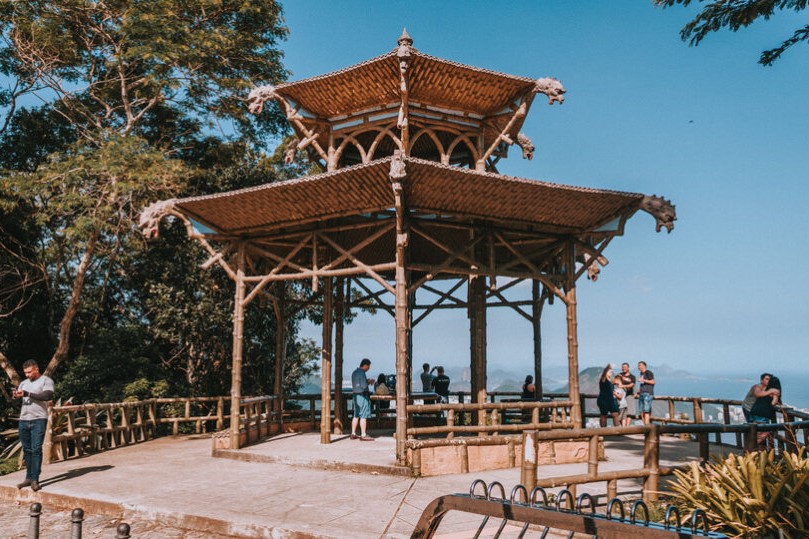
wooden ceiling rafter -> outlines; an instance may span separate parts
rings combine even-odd
[[[391,293],[388,289],[384,287],[374,293],[360,278],[353,278],[352,281],[365,291],[367,295],[357,299],[356,302],[365,301],[374,301],[376,307],[378,307],[389,313],[393,318],[395,315],[394,306],[384,303],[381,298],[382,295]],[[348,307],[361,307],[356,303],[352,301],[347,304]]]

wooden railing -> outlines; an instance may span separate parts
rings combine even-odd
[[[522,444],[523,453],[521,473],[521,483],[531,488],[536,486],[545,488],[563,486],[575,494],[577,485],[598,482],[606,482],[608,499],[617,496],[617,482],[621,479],[643,479],[643,498],[648,501],[657,501],[660,475],[670,475],[676,467],[660,467],[660,435],[678,435],[685,434],[696,437],[700,442],[700,462],[708,461],[710,457],[709,435],[730,432],[739,433],[744,439],[748,450],[757,449],[757,435],[761,432],[773,432],[776,440],[781,440],[781,450],[794,451],[809,441],[806,436],[809,431],[809,420],[784,423],[724,425],[720,424],[676,425],[638,425],[627,427],[576,429],[564,431],[527,431],[523,433]],[[588,440],[589,450],[586,473],[551,477],[538,477],[537,443],[558,440]],[[644,434],[643,465],[629,469],[599,472],[598,445],[602,438],[628,435]],[[796,432],[804,432],[804,439],[801,445]]]
[[[570,429],[576,426],[570,419],[570,410],[573,400],[544,402],[530,401],[471,403],[448,403],[416,405],[412,404],[407,406],[407,414],[433,414],[437,419],[438,425],[418,427],[414,426],[407,429],[407,435],[410,439],[427,434],[446,434],[449,441],[457,434],[467,434],[471,433],[496,435],[500,432],[519,432],[526,430]],[[508,417],[509,412],[519,413],[519,423],[509,423],[503,420]]]
[[[220,431],[230,424],[230,397],[163,398],[131,402],[52,406],[49,413],[49,427],[45,437],[44,460],[62,460],[142,442],[160,435],[184,432],[202,433]],[[546,394],[546,400],[539,402],[514,400],[521,394],[514,392],[493,392],[488,394],[488,403],[470,403],[468,393],[456,392],[450,395],[450,404],[411,404],[407,408],[408,414],[430,418],[431,425],[413,425],[406,431],[409,439],[424,435],[447,434],[443,441],[429,440],[445,444],[456,435],[475,434],[495,437],[508,432],[519,439],[519,433],[525,430],[542,431],[556,429],[567,431],[576,427],[570,420],[570,409],[573,403],[566,394]],[[292,395],[284,399],[284,408],[280,414],[275,410],[276,396],[244,398],[240,410],[241,428],[250,444],[271,434],[273,423],[280,428],[285,423],[306,421],[316,430],[320,420],[320,393]],[[653,421],[669,426],[702,423],[706,417],[704,405],[722,406],[723,422],[715,427],[732,427],[731,413],[742,402],[724,399],[659,396],[654,401],[665,401],[669,416],[653,416]],[[722,433],[734,433],[737,448],[743,447],[742,429],[712,429],[716,443],[722,443]],[[809,420],[809,414],[785,407],[781,412],[785,424],[794,420]],[[381,398],[373,396],[374,412],[378,422],[396,412],[395,408],[381,409],[378,404]],[[582,409],[586,418],[597,417],[588,406],[596,395],[581,395]],[[809,425],[802,429],[804,445],[809,437]],[[291,401],[306,403],[301,409],[290,406]],[[702,443],[707,443],[707,433],[697,436]]]
[[[225,411],[226,397],[196,397],[192,398],[165,398],[115,403],[92,403],[77,405],[53,406],[49,409],[48,426],[44,443],[44,460],[48,463],[51,459],[62,460],[78,457],[88,453],[98,452],[138,443],[156,437],[166,430],[170,430],[172,434],[178,434],[181,424],[189,424],[197,434],[221,429],[229,418]]]
[[[258,442],[268,437],[272,434],[272,425],[282,423],[281,416],[273,410],[273,405],[279,398],[274,395],[268,396],[254,397],[242,399],[240,409],[240,427],[245,433],[245,445]]]

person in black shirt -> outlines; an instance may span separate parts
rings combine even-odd
[[[526,401],[532,401],[536,400],[536,389],[534,384],[532,375],[527,375],[523,384],[522,389],[521,400]]]
[[[444,368],[439,366],[437,369],[437,375],[432,382],[432,387],[435,392],[442,397],[442,402],[448,402],[450,379],[444,372]]]

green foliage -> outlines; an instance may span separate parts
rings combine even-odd
[[[137,401],[165,397],[169,395],[169,383],[165,380],[152,381],[146,378],[140,378],[125,385],[123,389],[124,397],[124,401]]]
[[[242,99],[255,80],[276,83],[286,78],[277,44],[287,36],[280,5],[273,0],[166,0],[142,2],[89,2],[85,0],[50,0],[46,1],[4,2],[0,12],[0,23],[7,45],[0,50],[0,56],[8,58],[0,68],[24,81],[32,80],[43,90],[39,95],[56,95],[61,104],[61,111],[72,123],[85,129],[84,137],[111,129],[121,133],[131,133],[160,107],[170,107],[203,120],[212,128],[218,119],[228,119],[247,134],[257,127],[276,129],[281,118],[277,111],[262,116],[259,123],[247,113]]]
[[[787,453],[777,457],[773,451],[754,452],[741,455],[731,455],[724,459],[707,464],[704,468],[693,462],[688,472],[675,471],[676,482],[671,485],[671,489],[676,495],[675,500],[683,515],[688,518],[689,512],[697,508],[705,510],[716,531],[730,534],[734,537],[757,538],[778,537],[779,529],[787,538],[795,539],[809,536],[809,515],[805,512],[809,504],[809,459],[803,449],[799,454]]]
[[[800,11],[806,8],[807,4],[806,0],[741,0],[737,1],[719,0],[709,0],[702,10],[681,31],[681,38],[696,47],[708,34],[725,28],[735,32],[741,28],[747,27],[759,19],[769,20],[776,12],[789,10]],[[759,59],[759,63],[770,66],[790,47],[801,42],[809,42],[809,25],[796,30],[791,37],[785,40],[778,46],[772,49],[764,51]],[[693,0],[654,0],[658,6],[668,7],[676,5],[689,6]]]
[[[0,2],[0,72],[19,84],[14,90],[0,92],[0,108],[7,116],[0,123],[0,313],[0,347],[18,368],[25,359],[52,357],[49,368],[64,363],[55,379],[59,395],[86,402],[169,395],[223,395],[229,390],[232,337],[233,285],[221,271],[198,267],[207,256],[177,222],[165,224],[158,242],[146,243],[135,224],[142,207],[157,200],[244,188],[306,173],[315,168],[302,153],[296,166],[283,165],[282,154],[267,157],[254,150],[255,144],[287,128],[278,107],[268,106],[260,117],[249,115],[243,99],[255,82],[280,83],[287,77],[278,43],[287,36],[280,5],[272,0],[164,0],[144,2],[47,1]],[[275,313],[260,299],[247,308],[243,360],[244,394],[271,393],[275,372]],[[297,388],[301,378],[316,370],[319,354],[314,343],[296,341],[298,321],[309,312],[290,310],[287,314],[285,388],[289,393]],[[33,92],[44,105],[34,109],[17,108],[17,97]],[[288,292],[297,299],[308,299],[312,291],[289,283]]]

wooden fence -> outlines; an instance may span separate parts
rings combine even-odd
[[[527,431],[523,433],[522,444],[523,455],[520,482],[530,488],[563,486],[576,495],[576,485],[598,482],[606,482],[608,499],[617,496],[617,482],[621,479],[643,479],[643,499],[656,502],[659,489],[659,476],[670,475],[676,467],[660,467],[660,439],[662,435],[686,435],[696,437],[700,442],[700,462],[708,461],[711,455],[709,440],[709,435],[729,432],[738,433],[745,441],[746,449],[756,450],[757,433],[765,431],[774,433],[777,446],[782,451],[796,451],[808,442],[809,420],[804,420],[785,423],[724,425],[720,424],[670,425],[640,425],[625,427],[578,429],[563,431]],[[538,476],[537,443],[558,440],[587,440],[590,447],[586,473],[551,477]],[[598,448],[599,441],[605,437],[623,436],[634,434],[644,434],[643,462],[641,466],[623,470],[599,471]],[[802,444],[798,437],[801,431],[804,438]]]
[[[185,432],[204,433],[220,431],[230,424],[230,397],[163,398],[129,402],[90,404],[51,407],[45,441],[44,460],[62,460],[137,443],[165,434]],[[560,429],[565,432],[585,425],[586,418],[598,417],[594,410],[595,395],[582,395],[583,425],[575,425],[569,420],[572,403],[566,394],[547,394],[544,401],[520,401],[518,392],[493,392],[488,394],[488,403],[470,403],[468,393],[457,392],[450,394],[451,403],[428,404],[408,404],[407,411],[410,416],[424,421],[413,421],[406,433],[410,439],[446,434],[443,442],[431,439],[430,444],[451,443],[456,435],[475,435],[494,438],[504,444],[513,443],[501,435],[510,434],[519,441],[519,434],[526,430],[546,431]],[[283,424],[306,422],[315,430],[320,422],[320,394],[302,394],[286,397],[281,414],[276,409],[277,396],[243,398],[240,409],[240,421],[247,443],[254,443],[283,428]],[[732,428],[732,418],[740,415],[740,401],[686,397],[658,396],[654,401],[665,403],[666,415],[655,414],[652,421],[668,427],[703,423],[706,417],[705,406],[711,406],[722,411],[722,423],[715,425],[729,428],[711,430],[716,443],[722,443],[722,433],[735,433],[735,446],[743,448],[742,430]],[[379,409],[379,397],[372,397],[377,424],[396,413],[395,408]],[[796,420],[809,420],[809,415],[790,408],[783,408],[782,415],[784,424]],[[707,443],[707,433],[693,433],[703,444]],[[804,444],[809,437],[809,426],[803,428]],[[348,418],[349,410],[342,410],[340,416]]]
[[[189,427],[182,430],[200,433],[221,430],[229,420],[229,397],[190,397],[186,398],[164,398],[115,403],[91,403],[79,405],[53,406],[49,409],[48,425],[43,448],[43,459],[45,463],[55,460],[64,460],[142,442],[162,434],[178,434],[183,424]]]
[[[569,418],[573,400],[544,402],[532,401],[508,402],[467,403],[412,404],[407,406],[407,415],[422,414],[430,414],[437,418],[437,425],[407,428],[407,438],[415,438],[421,435],[438,434],[446,434],[447,439],[452,440],[456,434],[496,435],[500,432],[520,432],[526,430],[570,429],[576,426]],[[515,421],[510,423],[509,417]]]

